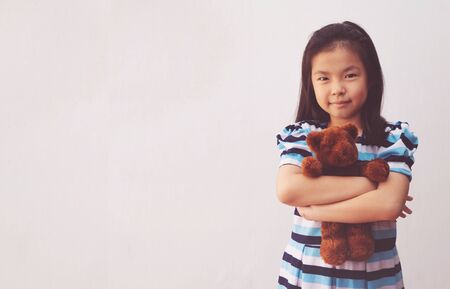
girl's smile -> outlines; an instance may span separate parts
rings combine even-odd
[[[330,103],[336,106],[337,108],[341,108],[347,105],[347,103],[348,105],[350,101],[342,101],[340,102]]]

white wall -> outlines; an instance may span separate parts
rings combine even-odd
[[[386,80],[384,115],[387,119],[408,121],[419,139],[410,192],[416,199],[409,204],[414,213],[398,223],[398,245],[406,289],[443,288],[448,283],[450,254],[446,246],[450,241],[447,222],[449,199],[447,189],[449,155],[445,151],[450,145],[447,120],[450,104],[448,81],[450,66],[449,1],[443,1],[294,1],[91,1],[3,1],[0,7],[0,288],[25,288],[166,289],[179,288],[256,289],[275,288],[283,249],[290,235],[292,208],[278,202],[275,196],[275,178],[278,160],[275,136],[281,128],[294,120],[298,94],[301,54],[311,33],[329,23],[350,20],[363,26],[375,41]]]

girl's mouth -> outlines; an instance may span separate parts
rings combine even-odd
[[[339,107],[337,108],[343,107],[350,103],[350,101],[345,101],[347,102],[342,102],[330,103],[332,104],[337,107]]]

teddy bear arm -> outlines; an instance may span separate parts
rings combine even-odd
[[[302,162],[302,172],[305,176],[312,177],[317,177],[322,175],[322,166],[321,162],[317,159],[311,156],[307,156],[309,157],[304,158]]]
[[[366,177],[372,181],[377,182],[381,182],[385,181],[388,177],[389,173],[389,166],[386,161],[380,158],[369,161],[366,161],[362,166],[361,170],[361,174]]]

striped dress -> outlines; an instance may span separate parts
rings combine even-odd
[[[396,246],[396,221],[381,221],[372,223],[372,230],[375,241],[375,253],[366,261],[354,261],[348,260],[337,266],[330,265],[324,262],[320,255],[321,231],[321,222],[309,220],[302,217],[296,208],[294,208],[292,232],[282,257],[278,280],[278,289],[326,289],[330,288],[337,289],[364,288],[375,289],[404,289],[401,265]],[[385,131],[389,131],[386,142],[378,146],[366,144],[364,135],[357,138],[356,143],[359,153],[358,160],[371,160],[375,158],[382,158],[387,161],[391,172],[402,173],[412,180],[411,169],[414,162],[414,154],[418,145],[418,138],[409,129],[409,124],[405,122],[388,122]],[[312,121],[302,121],[286,126],[277,136],[277,146],[280,152],[280,159],[279,166],[286,164],[292,164],[300,166],[304,157],[315,156],[308,147],[305,140],[308,133],[312,131],[319,131],[327,127],[327,122],[321,123]]]

